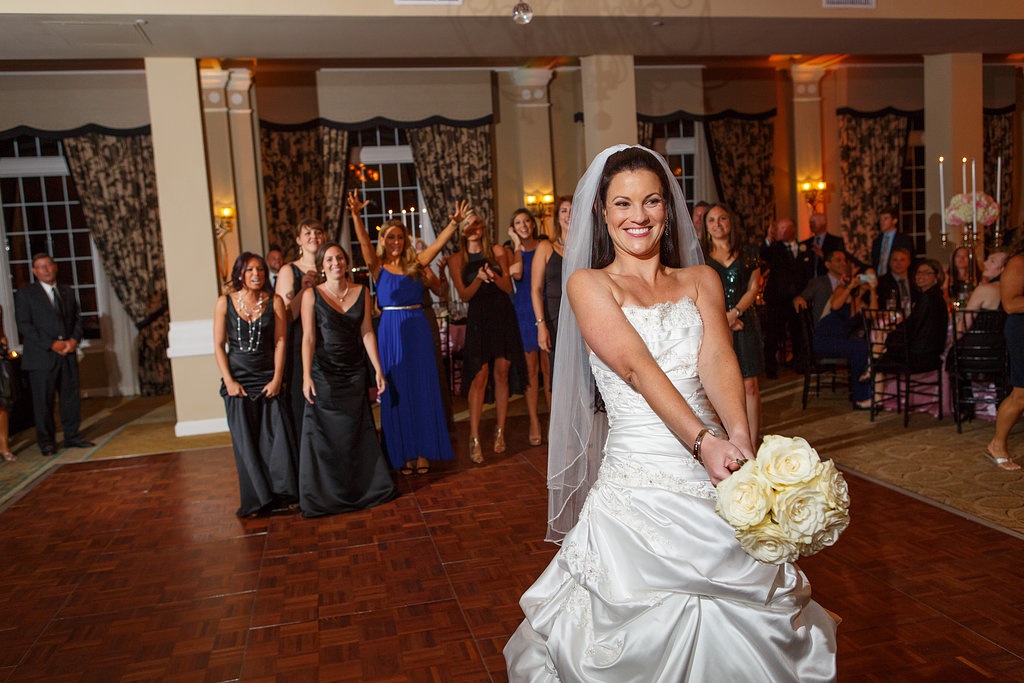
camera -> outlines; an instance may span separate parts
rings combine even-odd
[[[875,284],[877,281],[877,275],[870,273],[865,274],[861,274],[857,277],[861,282],[869,284]]]

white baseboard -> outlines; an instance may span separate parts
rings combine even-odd
[[[225,417],[200,420],[180,421],[175,424],[175,436],[179,437],[206,434],[228,432],[228,427]]]

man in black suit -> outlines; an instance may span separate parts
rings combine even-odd
[[[885,275],[888,271],[889,261],[893,250],[898,247],[906,248],[911,254],[915,253],[912,238],[898,231],[898,219],[899,215],[898,208],[894,206],[882,208],[879,212],[879,224],[881,232],[873,239],[871,251],[871,264],[879,276]]]
[[[18,290],[16,298],[16,320],[23,346],[22,369],[27,372],[31,389],[38,445],[44,456],[52,456],[56,452],[54,408],[56,393],[60,393],[60,408],[65,447],[93,447],[93,443],[84,440],[79,433],[80,419],[79,380],[76,351],[83,334],[79,306],[70,287],[56,284],[57,265],[48,254],[35,254],[33,258],[32,271],[37,281]]]
[[[826,261],[826,255],[835,250],[846,251],[844,238],[827,232],[827,217],[822,213],[814,213],[809,220],[812,236],[800,243],[800,252],[801,262],[805,271],[804,277],[808,280],[824,275],[828,272]]]
[[[788,218],[781,218],[774,227],[774,238],[770,245],[762,248],[761,255],[765,263],[766,281],[764,295],[767,311],[765,330],[765,361],[766,373],[769,378],[777,377],[779,356],[784,356],[787,332],[791,340],[794,359],[799,359],[802,353],[797,315],[792,304],[793,298],[802,291],[807,283],[798,260],[799,253],[794,222]]]
[[[888,272],[878,279],[877,292],[879,305],[888,309],[909,311],[916,298],[916,291],[909,281],[909,271],[912,259],[910,250],[903,247],[895,247],[891,250]]]

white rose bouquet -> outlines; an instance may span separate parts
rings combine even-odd
[[[762,563],[777,564],[794,561],[797,557],[812,555],[833,544],[849,523],[849,497],[847,483],[831,461],[821,461],[817,452],[803,438],[766,435],[755,459],[744,462],[740,469],[717,486],[717,512],[736,529],[737,539],[746,552]]]

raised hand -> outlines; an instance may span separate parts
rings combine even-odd
[[[450,219],[457,224],[461,224],[464,221],[471,211],[469,203],[467,200],[456,201],[455,210],[450,216]]]
[[[365,207],[371,203],[369,199],[360,199],[357,190],[350,190],[346,197],[346,206],[351,212],[358,213]]]

